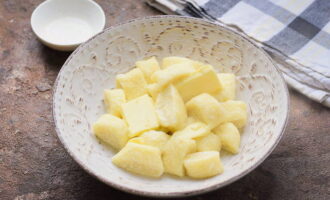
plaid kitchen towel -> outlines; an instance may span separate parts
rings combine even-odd
[[[173,14],[173,13],[207,19],[242,32],[248,36],[270,53],[282,71],[286,80],[289,85],[308,97],[329,107],[330,107],[330,0],[147,0],[148,4],[168,14]]]

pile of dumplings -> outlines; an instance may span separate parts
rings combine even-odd
[[[224,169],[220,156],[220,151],[226,151],[232,154],[238,154],[240,147],[240,132],[244,127],[247,121],[247,105],[242,101],[235,100],[236,78],[234,74],[228,73],[217,73],[211,65],[203,63],[182,57],[164,57],[160,65],[155,56],[145,60],[137,61],[135,68],[124,74],[116,75],[116,88],[104,90],[104,103],[107,111],[93,125],[93,132],[99,140],[119,152],[112,157],[112,161],[116,166],[135,174],[156,178],[160,177],[165,173],[181,177],[186,176],[198,179],[211,177],[223,173]]]

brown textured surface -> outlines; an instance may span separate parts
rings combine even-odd
[[[57,138],[51,113],[51,107],[52,97],[51,88],[61,66],[69,54],[53,51],[42,45],[37,41],[30,28],[29,19],[33,9],[42,0],[1,0],[0,5],[0,199],[62,199],[134,199],[138,196],[126,194],[109,187],[85,173],[67,154]],[[278,146],[268,159],[255,170],[240,180],[226,187],[210,193],[190,198],[192,199],[330,199],[330,110],[318,104],[311,101],[294,91],[290,91],[291,106],[289,124],[282,140]],[[107,15],[107,27],[114,24],[138,17],[160,14],[137,0],[98,0]]]

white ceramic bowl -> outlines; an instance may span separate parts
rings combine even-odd
[[[135,20],[107,29],[78,48],[68,59],[62,68],[56,80],[53,103],[53,111],[56,130],[61,141],[68,152],[85,170],[110,186],[132,193],[149,196],[187,196],[201,193],[216,189],[228,184],[247,174],[261,163],[271,152],[280,140],[287,122],[289,101],[287,87],[273,61],[265,52],[250,41],[236,33],[218,25],[198,19],[175,16],[159,16]],[[159,179],[150,179],[132,174],[122,170],[112,164],[111,159],[115,152],[99,143],[91,131],[91,125],[104,111],[102,100],[103,89],[114,87],[116,74],[126,72],[134,66],[135,61],[151,56],[156,56],[160,58],[171,55],[189,57],[199,61],[211,63],[220,72],[234,72],[238,77],[239,82],[237,98],[248,103],[249,121],[242,135],[240,153],[233,156],[222,156],[225,170],[223,174],[205,180],[180,179],[166,175]]]
[[[79,45],[98,33],[102,31],[105,25],[105,16],[103,10],[98,4],[91,0],[46,0],[37,7],[32,14],[31,19],[31,25],[33,31],[41,42],[53,49],[64,51],[72,51]]]

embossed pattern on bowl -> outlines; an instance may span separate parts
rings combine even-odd
[[[175,16],[159,16],[135,20],[107,29],[79,47],[68,59],[62,68],[55,83],[53,106],[53,112],[57,133],[64,146],[71,156],[88,172],[109,185],[125,191],[137,194],[151,196],[187,196],[201,193],[216,189],[235,181],[255,168],[270,154],[280,140],[286,125],[289,105],[287,88],[279,72],[269,56],[262,50],[250,41],[239,34],[218,25],[198,19]],[[100,144],[91,131],[91,125],[104,111],[102,100],[103,89],[114,87],[116,74],[126,72],[133,68],[135,61],[152,56],[160,58],[171,55],[184,56],[211,64],[220,72],[234,72],[238,77],[238,92],[237,98],[248,103],[249,121],[242,135],[241,151],[237,156],[222,156],[225,172],[221,175],[204,180],[178,179],[174,177],[164,176],[160,179],[150,179],[128,173],[118,168],[111,163],[111,158],[115,152]]]

